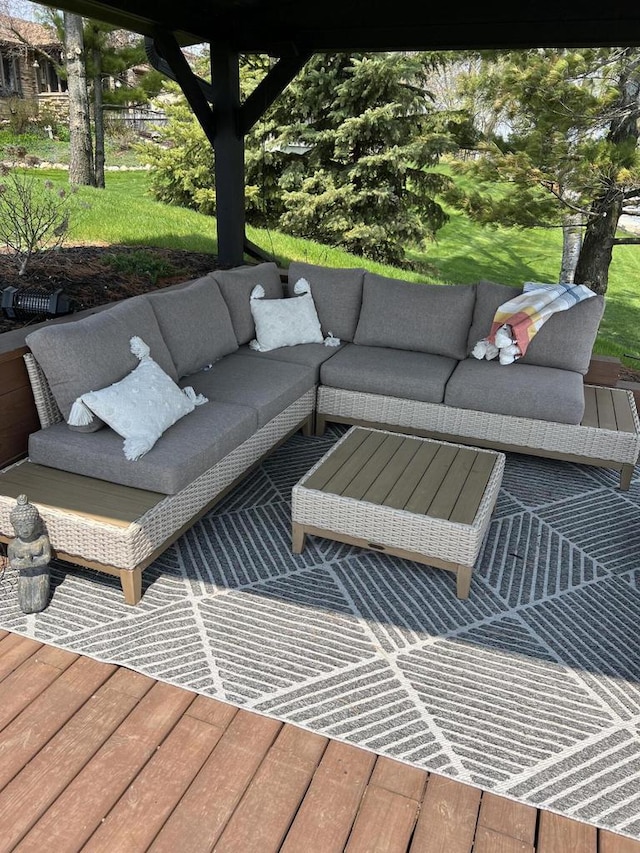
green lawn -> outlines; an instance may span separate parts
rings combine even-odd
[[[467,284],[482,278],[509,284],[520,284],[527,280],[557,282],[561,250],[561,234],[559,229],[526,230],[482,227],[454,213],[450,221],[438,234],[437,240],[422,252],[411,252],[410,259],[428,266],[432,273],[426,275],[377,264],[335,249],[263,229],[247,228],[248,237],[285,266],[293,260],[336,266],[363,266],[373,272],[409,280]],[[215,253],[217,249],[215,219],[184,209],[165,205],[153,200],[148,191],[149,178],[146,172],[109,172],[105,191],[82,187],[78,197],[89,206],[73,215],[70,238],[75,242],[140,246],[156,246]],[[622,246],[615,249],[606,301],[606,309],[596,347],[598,353],[621,357],[626,353],[640,356],[640,247]],[[66,185],[66,178],[58,172],[42,172],[43,176]],[[627,361],[633,367],[637,362]]]

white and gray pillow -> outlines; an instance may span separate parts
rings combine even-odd
[[[175,367],[150,303],[145,296],[138,296],[78,320],[47,325],[27,335],[25,339],[44,373],[60,411],[67,422],[74,401],[84,393],[105,387],[121,379],[137,366],[139,360],[131,353],[129,343],[132,336],[139,335],[148,344],[152,357],[173,380],[178,379]]]

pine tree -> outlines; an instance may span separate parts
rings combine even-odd
[[[636,239],[620,241],[615,236],[619,219],[625,208],[640,199],[640,160],[638,153],[640,94],[640,54],[637,49],[600,48],[579,50],[540,49],[490,56],[473,89],[497,114],[495,135],[485,137],[476,159],[457,163],[457,169],[474,177],[473,185],[459,184],[447,198],[479,222],[531,227],[545,225],[563,228],[563,255],[559,279],[588,284],[598,293],[606,292],[612,247],[621,242],[640,242]]]
[[[436,60],[428,54],[315,55],[246,138],[245,209],[250,224],[273,227],[387,263],[405,264],[405,248],[430,238],[448,218],[436,198],[450,179],[430,169],[444,152],[457,147],[456,136],[469,126],[464,116],[455,112],[439,113],[431,109],[426,80]],[[169,122],[161,135],[170,150],[147,146],[147,156],[152,165],[153,191],[161,201],[190,206],[207,213],[214,213],[213,154],[201,130],[182,98],[168,108]],[[242,86],[245,97],[269,68],[267,57],[251,57],[242,67]]]
[[[304,154],[287,154],[280,180],[283,209],[279,222],[284,231],[335,246],[380,261],[400,265],[405,262],[405,248],[430,238],[447,220],[445,212],[435,199],[448,180],[429,169],[453,143],[450,125],[443,121],[439,127],[430,108],[426,84],[432,58],[424,54],[339,54],[314,56],[275,107],[272,119],[282,129],[270,146],[286,153],[291,145],[301,147]]]

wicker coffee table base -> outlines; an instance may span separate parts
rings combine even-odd
[[[456,596],[460,599],[467,599],[469,595],[472,576],[473,566],[465,565],[444,560],[431,556],[427,556],[415,551],[410,551],[400,548],[394,548],[359,538],[316,527],[303,525],[293,522],[292,528],[292,547],[293,553],[302,553],[305,546],[306,534],[330,539],[363,548],[369,549],[395,557],[412,561],[435,568],[447,570],[456,574]]]
[[[505,459],[502,453],[384,431],[354,427],[294,486],[292,494],[292,551],[301,554],[307,535],[318,536],[454,572],[456,576],[456,591],[459,598],[468,598],[473,569],[481,549],[501,483]]]

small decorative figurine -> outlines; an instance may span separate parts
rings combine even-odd
[[[42,520],[36,507],[29,503],[26,495],[19,495],[15,506],[9,515],[16,537],[9,543],[7,552],[10,565],[18,573],[18,603],[23,613],[33,613],[42,611],[48,605],[50,590],[50,574],[49,565],[51,557],[51,550],[48,536],[43,530]]]

